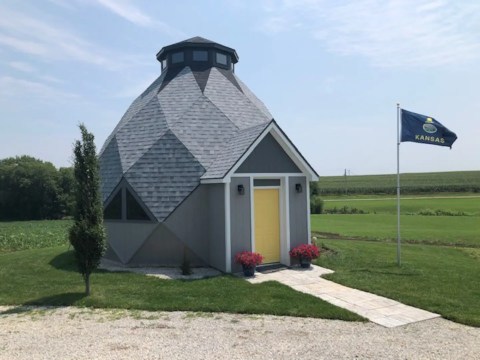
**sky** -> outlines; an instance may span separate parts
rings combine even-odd
[[[237,50],[240,59],[235,68],[236,75],[265,103],[277,122],[321,176],[350,174],[352,175],[396,173],[397,102],[405,109],[435,118],[457,134],[458,139],[452,148],[404,142],[400,147],[400,172],[480,170],[480,1],[405,0],[399,1],[375,0],[337,1],[307,0],[183,1],[85,0],[2,0],[0,4],[0,159],[12,156],[29,155],[62,167],[72,165],[72,143],[81,136],[77,124],[84,123],[94,136],[99,150],[128,107],[161,73],[155,55],[163,47],[194,36],[201,36]]]

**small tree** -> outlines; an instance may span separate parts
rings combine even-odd
[[[79,127],[81,131],[82,141],[77,140],[74,145],[74,166],[75,188],[76,205],[74,215],[74,223],[69,232],[69,239],[74,249],[78,269],[85,281],[86,295],[90,295],[90,275],[98,266],[105,250],[105,231],[103,225],[103,211],[99,186],[99,167],[94,140],[93,134],[89,133],[84,125],[80,123]]]

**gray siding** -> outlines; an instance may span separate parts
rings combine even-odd
[[[290,246],[292,248],[300,244],[308,242],[308,228],[307,215],[308,197],[306,185],[306,177],[289,177],[289,185],[290,227]],[[303,191],[301,193],[297,193],[295,187],[297,183],[301,183]]]
[[[241,270],[241,266],[234,263],[234,258],[235,254],[241,251],[251,251],[251,221],[250,186],[250,181],[248,177],[243,177],[239,178],[232,178],[230,187],[231,203],[231,254],[232,272],[237,272]],[[239,195],[237,188],[240,183],[245,187],[245,195]]]
[[[149,238],[135,256],[131,262],[139,265],[152,264],[157,264],[173,266],[177,266],[181,264],[183,260],[184,249],[186,248],[187,256],[192,265],[199,265],[209,263],[209,236],[208,232],[209,220],[209,214],[206,210],[208,206],[208,193],[209,185],[200,185],[158,228]]]
[[[128,266],[156,266],[160,265],[165,266],[179,266],[183,260],[183,254],[185,246],[181,240],[177,238],[173,232],[171,232],[165,224],[159,224],[159,225],[134,256],[129,263]],[[187,250],[189,260],[192,266],[204,265],[203,261],[194,255],[191,251]]]
[[[226,271],[225,254],[225,214],[224,191],[224,184],[209,184],[208,187],[208,209],[207,207],[209,222],[209,233],[208,231],[209,239],[209,256],[208,261],[210,265],[222,271]]]
[[[157,223],[133,222],[105,221],[105,224],[109,245],[123,264],[127,264],[132,257],[147,239],[149,236],[158,225]],[[112,255],[111,259],[114,260]]]
[[[165,222],[166,225],[177,238],[181,239],[187,245],[189,249],[205,262],[208,262],[209,256],[208,213],[208,185],[200,185],[167,219]]]
[[[301,173],[299,169],[273,137],[271,134],[267,134],[265,137],[257,146],[237,170],[236,173]]]

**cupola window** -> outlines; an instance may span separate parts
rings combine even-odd
[[[226,55],[222,53],[217,52],[216,55],[216,62],[219,64],[227,66],[227,55]]]
[[[193,53],[193,61],[208,61],[208,51],[202,50],[194,50]]]
[[[184,52],[176,52],[171,55],[171,63],[174,64],[180,63],[184,62]]]

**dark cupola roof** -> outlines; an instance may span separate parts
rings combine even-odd
[[[212,66],[225,66],[237,63],[239,58],[235,50],[231,48],[212,41],[198,36],[164,47],[156,54],[157,60],[161,62],[166,61],[168,66],[174,65],[182,62],[180,61],[181,55],[174,57],[172,62],[172,55],[183,53],[183,62],[186,63],[192,63],[195,65],[199,65],[195,63],[208,62]],[[226,56],[226,64],[222,61],[216,61],[216,53]],[[222,56],[219,60],[225,60]],[[206,50],[208,54],[204,54]],[[204,55],[212,55],[206,57]]]

